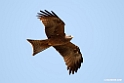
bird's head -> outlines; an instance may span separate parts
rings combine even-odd
[[[65,39],[69,40],[69,41],[74,37],[70,35],[66,36],[65,35]]]

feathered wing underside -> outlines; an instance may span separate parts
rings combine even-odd
[[[69,69],[69,74],[72,74],[70,73],[74,74],[74,72],[78,72],[77,71],[81,66],[82,61],[83,63],[83,58],[81,53],[79,47],[70,42],[64,45],[56,46],[53,47],[63,56],[65,62],[67,66],[68,71]]]
[[[51,36],[59,35],[64,36],[65,35],[64,30],[64,26],[65,24],[64,23],[53,11],[49,12],[46,10],[44,11],[39,11],[41,12],[37,14],[39,15],[37,15],[40,20],[41,20],[45,27],[45,31],[48,38],[53,37]]]
[[[30,42],[33,48],[33,56],[40,52],[41,52],[46,49],[50,47],[50,45],[48,45],[48,40],[35,40],[27,39],[28,42]]]

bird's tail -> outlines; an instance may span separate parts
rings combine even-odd
[[[30,42],[33,48],[33,56],[38,53],[50,47],[50,46],[49,43],[48,45],[49,41],[48,39],[44,40],[35,40],[27,39],[28,42]]]

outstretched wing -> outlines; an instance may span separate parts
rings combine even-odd
[[[82,61],[83,63],[83,58],[81,53],[79,47],[70,42],[64,45],[56,46],[53,47],[63,56],[65,62],[67,66],[68,71],[69,69],[69,74],[72,74],[70,73],[74,74],[74,72],[78,72],[77,71],[81,66]]]
[[[43,11],[40,10],[40,14],[39,12],[38,15],[37,15],[40,20],[41,20],[45,27],[45,31],[48,38],[52,37],[53,36],[59,35],[64,36],[65,35],[64,30],[64,26],[65,24],[64,23],[53,11],[49,12],[47,10]]]

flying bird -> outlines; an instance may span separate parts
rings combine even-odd
[[[67,70],[69,70],[69,75],[72,74],[73,74],[81,67],[81,63],[83,63],[83,58],[81,53],[79,47],[74,44],[71,42],[70,42],[73,37],[70,35],[66,35],[64,31],[64,29],[65,23],[52,11],[50,12],[46,10],[43,11],[41,9],[37,16],[44,25],[45,27],[45,32],[48,39],[41,40],[37,40],[27,39],[28,42],[30,42],[33,48],[33,56],[40,52],[41,52],[46,49],[52,46],[53,47],[58,51],[63,58],[67,66]]]

